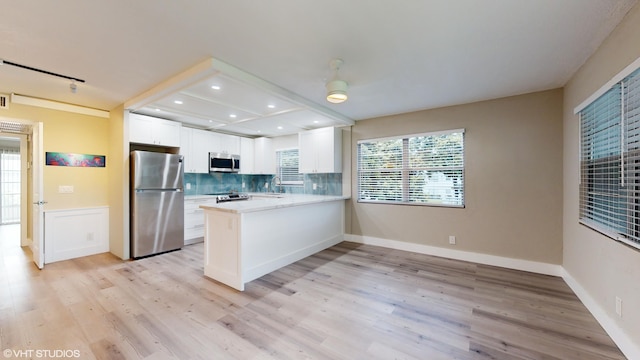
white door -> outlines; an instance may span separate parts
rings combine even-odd
[[[42,152],[43,146],[42,133],[43,135],[43,124],[40,122],[32,126],[32,142],[31,146],[32,166],[32,194],[33,208],[32,231],[32,245],[33,261],[40,270],[44,265],[44,242],[43,238],[44,216],[44,204],[46,203],[43,199],[43,163],[44,161]]]

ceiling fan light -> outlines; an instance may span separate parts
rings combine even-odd
[[[327,91],[327,95],[326,100],[332,103],[341,103],[347,100],[348,96],[347,93],[348,85],[346,81],[336,79],[331,81],[326,85]]]

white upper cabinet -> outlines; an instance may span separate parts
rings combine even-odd
[[[342,173],[342,131],[340,128],[328,127],[301,132],[298,134],[299,148],[299,173]]]
[[[208,157],[209,148],[214,146],[213,143],[214,138],[211,132],[207,131],[183,127],[181,131],[181,143],[180,152],[184,157],[184,173],[209,173],[209,155]]]
[[[264,137],[254,139],[254,174],[276,174],[276,168],[275,151],[272,143],[272,139]],[[242,165],[242,158],[241,160],[241,167]]]
[[[240,154],[241,148],[241,143],[240,138],[239,136],[229,135],[224,135],[223,142],[223,152],[225,149],[228,153],[233,154]]]
[[[218,148],[214,151],[218,152],[232,154],[240,154],[240,137],[231,135],[216,133],[216,137],[218,138]]]
[[[130,132],[129,141],[135,143],[174,147],[180,147],[181,133],[181,123],[163,119],[132,113],[129,116],[129,126]]]
[[[250,138],[240,137],[240,174],[253,174],[254,170],[254,140]]]

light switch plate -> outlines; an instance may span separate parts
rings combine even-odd
[[[73,193],[74,191],[74,186],[68,185],[60,185],[58,191],[60,193]]]

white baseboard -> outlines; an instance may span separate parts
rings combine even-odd
[[[639,344],[635,343],[631,337],[625,333],[607,313],[572,276],[563,268],[563,278],[568,285],[608,334],[628,359],[640,359],[640,348]]]
[[[536,273],[561,277],[563,274],[563,268],[559,265],[498,256],[444,248],[400,241],[357,235],[345,234],[345,240],[353,242],[384,247],[429,255],[442,257],[500,267]]]

